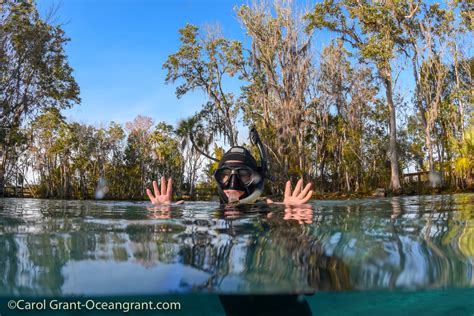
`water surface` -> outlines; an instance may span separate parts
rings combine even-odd
[[[88,296],[151,295],[176,293],[297,294],[330,291],[354,293],[365,291],[423,291],[435,289],[474,289],[474,194],[402,197],[345,201],[314,201],[311,209],[286,209],[279,205],[242,210],[220,208],[216,202],[191,202],[184,205],[150,211],[146,202],[72,201],[20,199],[0,199],[0,296],[59,296],[82,295]]]

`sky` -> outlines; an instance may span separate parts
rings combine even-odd
[[[69,63],[74,70],[74,76],[81,89],[81,104],[62,112],[69,120],[96,125],[107,125],[112,121],[123,123],[131,120],[138,115],[151,116],[156,122],[164,121],[174,125],[182,118],[188,117],[197,112],[207,99],[202,92],[195,92],[178,99],[175,94],[176,84],[165,84],[166,72],[161,68],[168,56],[179,49],[179,29],[190,23],[202,28],[207,24],[219,24],[227,38],[244,40],[245,36],[234,12],[234,7],[247,1],[217,1],[167,0],[163,1],[141,0],[37,0],[38,9],[43,18],[53,7],[57,8],[53,22],[61,25],[66,34],[71,40],[66,46]],[[238,84],[230,81],[228,90],[238,90]]]
[[[249,4],[251,0],[193,0],[37,0],[37,7],[44,18],[52,8],[56,8],[54,23],[61,25],[66,34],[71,40],[66,46],[69,63],[74,70],[74,76],[81,89],[82,103],[62,112],[68,120],[100,126],[107,125],[112,121],[120,123],[131,121],[138,115],[145,115],[153,118],[155,122],[162,121],[175,125],[180,119],[189,117],[198,111],[207,100],[205,93],[198,91],[187,94],[180,99],[176,98],[175,91],[178,84],[165,84],[166,72],[161,68],[168,56],[176,52],[180,46],[178,30],[188,23],[194,24],[201,29],[207,24],[220,26],[225,37],[230,39],[241,40],[248,47],[249,41],[236,16],[234,9],[243,4]],[[325,31],[316,31],[313,37],[313,48],[318,52],[336,36]],[[239,93],[240,83],[236,80],[226,81],[226,91]],[[411,81],[399,80],[407,84]],[[304,3],[315,2],[308,0]]]

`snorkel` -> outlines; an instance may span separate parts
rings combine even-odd
[[[259,166],[260,172],[261,180],[259,184],[251,194],[243,199],[239,200],[239,204],[250,204],[255,202],[261,195],[263,191],[264,184],[264,180],[267,176],[268,170],[267,157],[267,153],[265,148],[263,144],[260,139],[259,135],[255,127],[250,128],[249,137],[252,144],[258,148],[260,156],[260,168]]]
[[[251,141],[252,144],[258,148],[260,156],[260,164],[261,174],[263,178],[269,178],[267,179],[274,181],[273,177],[268,175],[268,162],[267,153],[265,148],[263,144],[255,127],[252,127],[249,133],[249,137]]]

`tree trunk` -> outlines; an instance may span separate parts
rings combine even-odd
[[[395,106],[393,102],[392,87],[391,71],[390,67],[388,67],[379,72],[383,80],[385,88],[387,101],[389,109],[389,135],[390,133],[389,149],[391,168],[391,186],[393,193],[398,194],[401,192],[401,187],[399,178],[398,155],[396,133],[396,115]]]
[[[298,148],[299,158],[300,178],[304,178],[305,174],[306,174],[305,161],[304,149],[303,138],[304,138],[303,135],[298,134],[297,137]]]
[[[323,191],[326,189],[325,186],[324,175],[325,169],[326,151],[324,151],[323,155],[319,168],[320,186],[320,190]]]
[[[6,129],[6,134],[4,140],[4,144],[0,145],[0,192],[3,197],[4,193],[4,188],[6,184],[5,182],[6,166],[8,161],[8,157],[10,146],[11,129]]]
[[[346,184],[348,194],[351,190],[350,181],[348,172],[346,169],[345,174]]]
[[[454,60],[453,64],[455,73],[456,89],[457,87],[458,94],[461,90],[461,87],[459,69],[458,49],[457,48],[456,42],[454,40],[453,45],[454,43],[453,51],[453,55],[452,55]],[[460,119],[459,123],[459,127],[461,134],[461,141],[465,142],[464,141],[465,139],[464,122],[463,124],[464,116],[464,105],[463,100],[462,98],[458,98],[459,106]],[[453,125],[456,127],[456,124]]]
[[[7,150],[6,146],[2,146],[1,148],[0,146],[0,152],[1,150],[2,154],[0,157],[0,195],[4,196],[5,177],[6,168],[7,156]]]
[[[429,170],[430,172],[433,171],[434,171],[433,160],[433,146],[431,140],[431,135],[429,126],[425,126],[425,139],[428,151]]]

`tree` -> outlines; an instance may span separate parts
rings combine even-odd
[[[209,99],[207,106],[209,110],[207,118],[211,119],[217,116],[219,118],[212,121],[216,123],[211,125],[213,135],[223,134],[225,140],[232,146],[237,145],[237,132],[235,124],[238,112],[238,108],[233,94],[225,91],[223,84],[226,76],[234,77],[237,67],[242,61],[242,46],[240,42],[228,40],[222,37],[217,29],[209,29],[204,38],[200,37],[196,26],[189,24],[179,30],[181,37],[181,45],[178,52],[169,56],[163,67],[167,72],[166,83],[173,83],[178,80],[184,82],[175,90],[178,98],[191,91],[198,89],[206,93]]]
[[[400,192],[401,188],[399,177],[398,155],[397,144],[396,109],[393,96],[393,78],[391,62],[395,59],[396,47],[405,45],[400,23],[414,12],[413,2],[403,1],[372,2],[368,0],[355,1],[351,0],[344,0],[338,1],[326,0],[322,3],[316,4],[314,10],[306,16],[309,22],[307,30],[320,29],[328,29],[339,34],[341,38],[359,53],[362,60],[369,61],[376,66],[378,76],[381,80],[385,89],[386,100],[388,109],[389,141],[389,152],[391,167],[391,188],[396,193]]]
[[[415,83],[415,91],[414,100],[416,107],[420,113],[420,117],[424,132],[425,138],[425,142],[428,152],[429,171],[434,171],[432,137],[434,126],[439,114],[448,70],[442,61],[447,45],[447,38],[453,19],[451,12],[440,8],[439,4],[434,4],[429,6],[420,2],[416,2],[416,8],[410,17],[402,21],[407,45],[403,46],[403,50],[412,62],[412,67]]]
[[[175,193],[180,193],[183,181],[183,158],[180,151],[178,150],[179,146],[179,142],[176,138],[173,126],[170,125],[164,122],[159,122],[150,136],[151,154],[152,162],[150,166],[152,171],[150,174],[152,178],[148,178],[147,182],[155,179],[159,179],[163,176],[167,178],[172,176],[173,180]]]
[[[64,118],[56,108],[44,108],[39,116],[32,122],[30,130],[32,142],[30,145],[30,151],[33,155],[34,170],[39,173],[40,194],[45,197],[65,197],[69,190],[69,177],[68,170],[69,160],[71,153],[64,137],[68,128]]]
[[[140,196],[145,192],[146,182],[147,176],[151,171],[150,167],[152,163],[151,154],[152,150],[151,143],[151,137],[153,124],[153,120],[149,117],[139,115],[131,122],[126,122],[126,129],[129,133],[125,150],[125,158],[128,174],[127,172],[127,177],[129,177],[127,192],[129,192],[129,198],[135,198],[136,196],[137,188],[139,188]]]
[[[109,190],[109,196],[116,198],[121,198],[125,196],[124,187],[125,187],[124,182],[126,174],[124,163],[124,146],[125,132],[121,125],[111,121],[106,133],[110,150],[105,172],[105,176],[108,182]]]
[[[194,197],[196,184],[198,177],[198,170],[202,167],[204,158],[199,151],[205,150],[206,152],[212,139],[202,132],[202,125],[198,125],[198,116],[194,116],[187,119],[184,119],[179,122],[176,130],[176,134],[181,142],[181,146],[180,147],[183,158],[182,173],[184,176],[184,183],[187,187],[189,196]]]
[[[251,48],[244,64],[240,65],[241,78],[246,80],[249,84],[242,88],[243,94],[241,101],[246,121],[260,130],[262,139],[268,147],[273,167],[271,171],[279,176],[280,180],[276,187],[281,189],[285,180],[290,176],[306,177],[308,161],[308,152],[306,146],[308,124],[307,113],[310,102],[308,92],[311,80],[312,63],[311,44],[311,35],[305,34],[302,28],[303,22],[303,15],[295,10],[292,2],[275,1],[272,6],[266,6],[263,2],[252,6],[242,5],[237,11],[238,17],[246,32],[252,39]]]
[[[315,89],[315,101],[310,112],[311,121],[315,123],[312,127],[316,139],[314,143],[316,154],[315,160],[320,162],[319,176],[322,186],[327,173],[331,175],[332,190],[358,191],[363,185],[364,179],[364,173],[369,168],[368,159],[375,158],[365,154],[364,141],[367,137],[369,124],[369,115],[376,100],[375,97],[378,91],[374,84],[371,69],[362,67],[353,67],[350,62],[351,54],[343,48],[343,42],[338,40],[323,49]]]
[[[25,0],[7,0],[2,3],[0,11],[0,58],[1,62],[0,99],[0,191],[5,184],[5,168],[16,140],[15,136],[27,116],[36,113],[41,109],[47,107],[52,107],[60,109],[70,107],[74,104],[80,102],[79,93],[79,88],[72,75],[72,70],[67,61],[64,46],[69,39],[65,37],[64,31],[58,26],[50,25],[47,20],[41,19],[35,7],[34,2]]]

